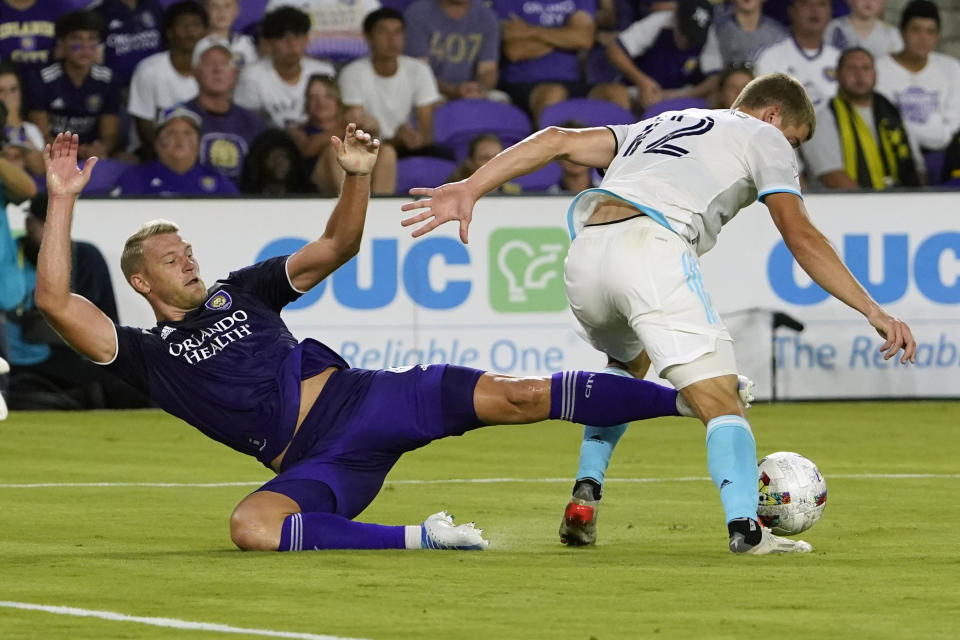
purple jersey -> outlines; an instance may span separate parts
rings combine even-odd
[[[548,81],[577,82],[581,79],[578,52],[570,50],[555,49],[550,53],[539,58],[513,62],[503,61],[501,80],[506,84],[521,84]],[[596,11],[596,0],[545,0],[541,2],[528,2],[524,0],[494,0],[492,6],[500,20],[509,20],[512,13],[530,24],[545,27],[560,27],[566,25],[572,15],[578,11],[584,11],[594,18]]]
[[[118,83],[122,86],[128,85],[134,69],[140,60],[163,49],[162,32],[164,20],[164,10],[156,0],[137,0],[136,8],[132,9],[122,0],[103,0],[93,9],[103,17],[105,28],[104,41],[105,47],[104,64],[114,72]]]
[[[201,116],[202,122],[200,144],[200,162],[214,168],[235,181],[240,177],[244,161],[249,151],[251,143],[266,127],[264,121],[254,112],[233,103],[226,113],[213,112],[203,108],[196,98],[185,103],[186,107]]]
[[[439,81],[457,84],[475,80],[477,64],[483,61],[497,61],[499,56],[499,27],[496,15],[478,0],[473,0],[467,13],[459,20],[452,19],[442,11],[438,0],[418,0],[405,11],[405,55],[427,60]]]
[[[55,21],[61,15],[70,11],[82,9],[84,4],[83,0],[37,0],[31,7],[22,10],[16,9],[5,3],[0,6],[0,59],[9,60],[19,65],[21,69],[36,68],[53,62],[53,51],[55,44]]]
[[[117,115],[120,105],[120,90],[113,82],[111,69],[95,63],[81,86],[77,87],[66,74],[60,61],[39,70],[40,74],[26,84],[26,101],[29,110],[48,112],[51,134],[69,131],[79,134],[81,144],[88,144],[99,138],[99,117],[106,114]]]
[[[234,195],[238,193],[236,186],[226,177],[217,171],[198,162],[183,174],[176,173],[157,160],[146,165],[134,166],[123,173],[118,180],[118,186],[113,195],[137,195],[160,196],[187,195]]]
[[[632,60],[639,69],[652,78],[664,89],[674,89],[697,84],[704,79],[699,64],[699,57],[703,46],[697,46],[684,51],[677,48],[672,26],[661,30],[655,42],[643,53]]]
[[[164,410],[178,417],[210,437],[238,451],[253,456],[267,466],[291,441],[299,414],[300,382],[331,367],[350,368],[340,356],[319,342],[308,339],[298,344],[279,315],[282,307],[300,296],[288,281],[285,255],[234,272],[211,288],[203,305],[189,313],[179,322],[162,321],[150,330],[117,326],[118,351],[115,359],[105,367],[144,392]]]

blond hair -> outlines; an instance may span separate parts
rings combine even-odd
[[[145,223],[132,235],[126,240],[121,257],[121,269],[125,279],[129,282],[133,274],[139,272],[143,267],[143,243],[147,238],[157,235],[169,233],[177,233],[180,229],[176,223],[162,219],[157,219]]]
[[[810,130],[806,140],[812,139],[816,125],[815,109],[806,91],[801,83],[792,77],[782,73],[771,73],[756,78],[747,84],[730,108],[758,109],[770,106],[780,106],[783,124],[798,126],[807,125]]]

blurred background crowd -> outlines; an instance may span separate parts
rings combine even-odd
[[[800,152],[807,189],[874,188],[960,184],[960,62],[946,52],[957,45],[943,29],[958,17],[957,8],[919,0],[888,7],[879,0],[499,0],[0,0],[0,105],[5,108],[3,159],[25,172],[43,191],[41,148],[58,132],[70,129],[80,135],[81,155],[103,157],[89,193],[131,196],[336,193],[341,177],[328,139],[353,120],[385,141],[373,184],[375,195],[403,194],[413,183],[431,186],[473,170],[505,146],[546,125],[584,126],[633,121],[679,107],[725,108],[754,75],[781,70],[803,81],[820,113],[816,137]],[[510,186],[515,192],[573,191],[598,179],[591,172],[557,163]],[[8,187],[19,178],[0,176]]]
[[[34,271],[45,214],[42,148],[60,131],[78,133],[81,158],[100,157],[86,194],[108,196],[336,195],[342,176],[329,139],[352,120],[384,141],[371,184],[375,195],[405,194],[411,186],[430,186],[466,177],[504,148],[546,125],[577,127],[630,122],[687,107],[726,108],[754,75],[780,71],[801,80],[818,109],[817,133],[799,152],[805,190],[960,187],[960,61],[949,52],[960,50],[960,3],[956,0],[825,0],[207,0],[0,0],[0,212],[8,202],[27,202],[25,234],[13,240],[5,214],[0,217],[0,354],[9,358],[20,393],[14,407],[137,406],[143,400],[102,380],[97,368],[79,359],[53,335],[32,306]],[[576,193],[599,182],[595,170],[559,161],[502,187],[505,193]],[[74,288],[115,318],[117,309],[104,260],[94,246],[78,242],[74,251]]]

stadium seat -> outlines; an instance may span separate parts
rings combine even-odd
[[[480,134],[492,133],[497,135],[504,146],[509,146],[531,134],[531,122],[526,113],[515,106],[484,99],[464,99],[444,103],[435,110],[433,120],[434,142],[452,149],[458,161],[467,156],[471,139]]]
[[[428,156],[410,156],[399,160],[397,164],[396,195],[407,195],[409,189],[413,187],[435,187],[445,183],[457,167],[456,163],[450,160]]]
[[[540,117],[540,123],[542,127],[557,125],[568,120],[578,120],[591,127],[609,124],[630,124],[638,120],[630,111],[608,101],[586,98],[575,98],[552,104],[544,109]]]
[[[89,195],[106,195],[117,186],[120,175],[133,165],[119,160],[108,158],[100,158],[94,168],[92,172],[90,181],[84,189],[84,194]]]
[[[673,98],[664,100],[649,106],[643,113],[643,119],[651,118],[667,111],[687,109],[688,108],[706,108],[708,105],[705,99],[698,98]]]
[[[530,174],[513,179],[511,182],[520,186],[524,192],[531,192],[544,191],[555,185],[559,182],[561,175],[561,168],[557,162],[553,162]]]

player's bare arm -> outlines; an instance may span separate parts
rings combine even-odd
[[[115,356],[117,348],[115,329],[111,320],[86,298],[70,292],[71,250],[71,229],[73,208],[77,198],[88,181],[97,159],[93,157],[86,162],[82,171],[77,167],[78,135],[67,132],[57,135],[53,142],[45,147],[44,154],[49,200],[43,240],[39,253],[36,274],[35,300],[38,307],[50,324],[72,348],[96,362],[108,362]]]
[[[288,275],[293,286],[300,291],[308,291],[358,252],[363,230],[370,190],[370,174],[375,164],[381,142],[351,123],[347,127],[344,138],[332,137],[331,142],[337,152],[337,161],[346,173],[339,199],[322,235],[302,248],[290,257],[287,264]]]
[[[880,348],[886,360],[892,358],[902,349],[901,363],[915,362],[916,344],[909,327],[905,322],[888,314],[869,294],[860,284],[845,265],[833,247],[822,234],[811,222],[800,198],[793,193],[774,193],[765,198],[772,217],[786,244],[802,268],[818,284],[835,297],[864,315],[870,323],[886,341]]]
[[[557,159],[565,159],[585,166],[606,168],[615,156],[617,150],[616,141],[610,130],[604,127],[577,129],[547,127],[503,151],[465,180],[446,184],[436,188],[412,188],[409,194],[426,198],[402,205],[404,212],[421,211],[401,222],[404,227],[424,222],[411,233],[413,237],[423,236],[445,222],[459,220],[461,242],[468,243],[468,228],[472,218],[472,208],[479,198],[514,178],[530,173]]]

